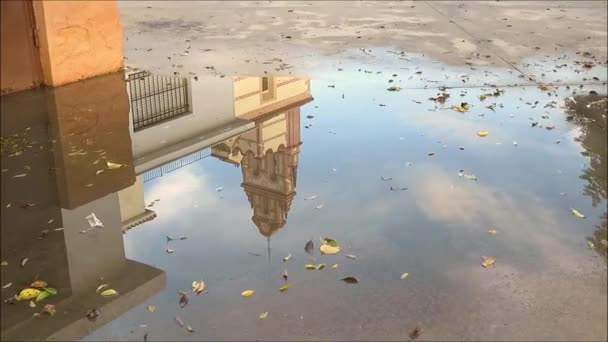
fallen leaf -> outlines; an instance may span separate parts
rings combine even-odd
[[[36,298],[36,302],[37,302],[41,301],[45,299],[51,295],[51,293],[47,291],[41,291],[39,295]]]
[[[331,246],[334,247],[339,247],[339,245],[336,240],[335,240],[331,238],[325,237],[321,240],[322,244],[326,244]]]
[[[420,331],[422,330],[418,327],[414,328],[409,334],[410,341],[412,341],[416,339],[420,336]]]
[[[352,260],[357,260],[357,257],[356,256],[351,254],[347,254],[346,257]]]
[[[168,252],[169,254],[174,252],[176,250],[169,248],[167,248],[166,250],[167,254]]]
[[[193,328],[189,325],[186,326],[187,331],[191,333],[194,332]]]
[[[359,282],[359,280],[357,278],[350,276],[342,279],[341,280],[349,284],[358,284]]]
[[[287,270],[284,270],[283,275],[282,275],[285,281],[286,280],[288,279],[288,274]]]
[[[292,255],[290,254],[287,255],[287,256],[283,258],[283,261],[287,262],[287,261],[291,259]]]
[[[99,285],[96,290],[97,295],[98,294],[105,288],[109,286],[109,284],[101,284],[103,285]]]
[[[118,292],[116,290],[112,289],[108,289],[101,292],[100,295],[104,297],[109,297],[113,296],[118,295]]]
[[[305,245],[305,251],[310,254],[312,254],[313,248],[314,250],[314,245],[312,240],[309,240]]]
[[[24,267],[27,263],[29,260],[29,258],[26,258],[22,259],[20,266],[21,264],[21,267]]]
[[[56,312],[56,306],[53,304],[47,304],[43,307],[43,311],[42,312],[51,316],[53,316]]]
[[[185,307],[188,304],[189,300],[189,299],[186,293],[184,292],[180,292],[180,296],[179,303],[178,303],[181,308]]]
[[[316,205],[315,209],[322,209],[324,206],[324,204],[321,204],[317,206]]]
[[[582,213],[575,209],[571,208],[571,211],[574,216],[581,218],[585,218],[585,214],[584,216]]]
[[[263,319],[267,318],[269,313],[268,312],[264,312],[259,315],[259,319]]]
[[[406,272],[402,274],[400,278],[402,280],[403,280],[410,274]]]
[[[176,322],[180,327],[184,327],[185,324],[184,323],[181,319],[181,318],[177,316],[175,317],[174,318],[174,319]]]
[[[285,284],[279,288],[279,291],[282,292],[286,292],[291,286],[291,285],[287,283],[288,284]]]
[[[491,229],[487,231],[488,234],[495,235],[497,234],[497,230],[493,229]]]
[[[485,137],[490,134],[489,133],[488,131],[487,131],[479,131],[478,130],[477,135],[481,137]]]
[[[316,266],[311,264],[306,264],[305,267],[306,269],[311,270],[315,270],[316,268]]]
[[[205,288],[205,284],[204,281],[200,280],[198,281],[194,281],[192,284],[193,289],[192,291],[198,295],[199,294],[203,292]]]
[[[12,284],[12,282],[10,282],[6,284],[1,288],[5,289],[9,288]]]
[[[310,195],[312,196],[309,196],[303,199],[306,200],[313,200],[317,198],[319,196],[315,195]]]
[[[316,270],[320,270],[324,269],[326,265],[324,264],[320,264],[316,266]]]
[[[331,267],[333,269],[337,269],[339,266],[339,264],[335,264]]]
[[[108,161],[106,163],[107,168],[110,169],[115,169],[119,168],[123,166],[122,164],[115,163]]]
[[[35,305],[34,301],[30,301],[29,303],[29,307],[31,308],[35,308],[36,307],[36,303]]]
[[[401,90],[402,89],[398,86],[392,86],[386,89],[389,91],[391,91],[396,92]]]
[[[30,288],[26,288],[21,291],[17,296],[17,300],[19,301],[26,300],[30,300],[35,298],[39,295],[41,291],[37,289]]]
[[[326,244],[322,244],[319,248],[322,254],[335,254],[339,252],[340,250],[340,248],[338,247],[334,247],[330,245]]]
[[[154,313],[156,310],[156,306],[152,305],[148,305],[147,308],[148,311],[152,313]]]
[[[255,291],[250,289],[244,291],[240,294],[244,297],[249,297],[253,295],[254,295]]]
[[[57,294],[57,290],[54,288],[46,287],[42,289],[46,292],[47,292],[52,295],[56,295]]]
[[[98,309],[90,309],[86,312],[85,316],[88,320],[93,321],[94,321],[99,317],[100,313]]]
[[[27,174],[18,174],[14,176],[12,177],[14,178],[21,178],[27,176]]]
[[[2,261],[0,264],[0,266],[8,266],[8,262],[6,261]]]
[[[452,109],[458,112],[465,112],[469,110],[470,109],[470,105],[468,103],[464,102],[463,102],[459,105],[452,106]]]
[[[43,288],[48,286],[48,283],[44,282],[46,281],[36,280],[30,284],[30,287],[35,288]]]
[[[594,243],[592,241],[588,240],[586,240],[587,244],[590,249],[594,249],[595,247]]]
[[[487,257],[489,258],[484,258],[484,261],[482,262],[482,266],[485,268],[489,267],[495,264],[496,260],[496,257]]]

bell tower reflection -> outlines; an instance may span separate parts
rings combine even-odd
[[[235,108],[238,117],[255,121],[255,128],[240,135],[226,140],[212,148],[212,156],[241,167],[242,173],[242,185],[253,211],[252,219],[261,234],[268,238],[277,231],[285,226],[290,208],[296,193],[298,161],[301,143],[300,132],[300,106],[313,100],[310,94],[310,83],[308,79],[291,77],[257,78],[249,77],[237,79],[235,83]],[[239,101],[252,101],[242,96],[238,96],[239,81],[248,83],[254,86],[259,83],[260,96],[255,99],[255,105],[245,109]],[[274,97],[267,96],[267,92],[271,92]],[[256,93],[250,90],[246,95]],[[243,113],[238,114],[239,108]]]

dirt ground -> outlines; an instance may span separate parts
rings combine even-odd
[[[190,2],[124,1],[119,4],[125,36],[126,64],[158,72],[207,73],[224,75],[261,72],[306,73],[319,69],[327,60],[336,58],[378,62],[377,52],[393,51],[405,55],[422,54],[444,64],[506,68],[540,82],[531,61],[567,53],[588,52],[605,64],[607,53],[607,1],[507,1],[434,1],[426,2],[410,1],[390,2],[306,1]]]

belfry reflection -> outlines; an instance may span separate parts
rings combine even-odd
[[[296,193],[298,159],[301,145],[300,132],[300,106],[313,100],[310,91],[310,83],[308,79],[289,77],[243,77],[235,80],[235,114],[240,118],[251,120],[255,122],[254,128],[237,136],[232,137],[213,147],[211,155],[221,160],[242,167],[242,185],[253,211],[252,219],[261,234],[268,238],[285,225],[291,205]]]

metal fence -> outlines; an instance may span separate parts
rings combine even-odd
[[[191,112],[188,84],[187,78],[179,77],[172,77],[157,75],[153,75],[147,71],[142,71],[128,75],[128,80],[134,131],[138,131],[147,127]]]
[[[206,148],[196,152],[163,165],[154,169],[147,171],[143,174],[143,181],[146,182],[159,177],[202,159],[211,156],[211,148]]]

